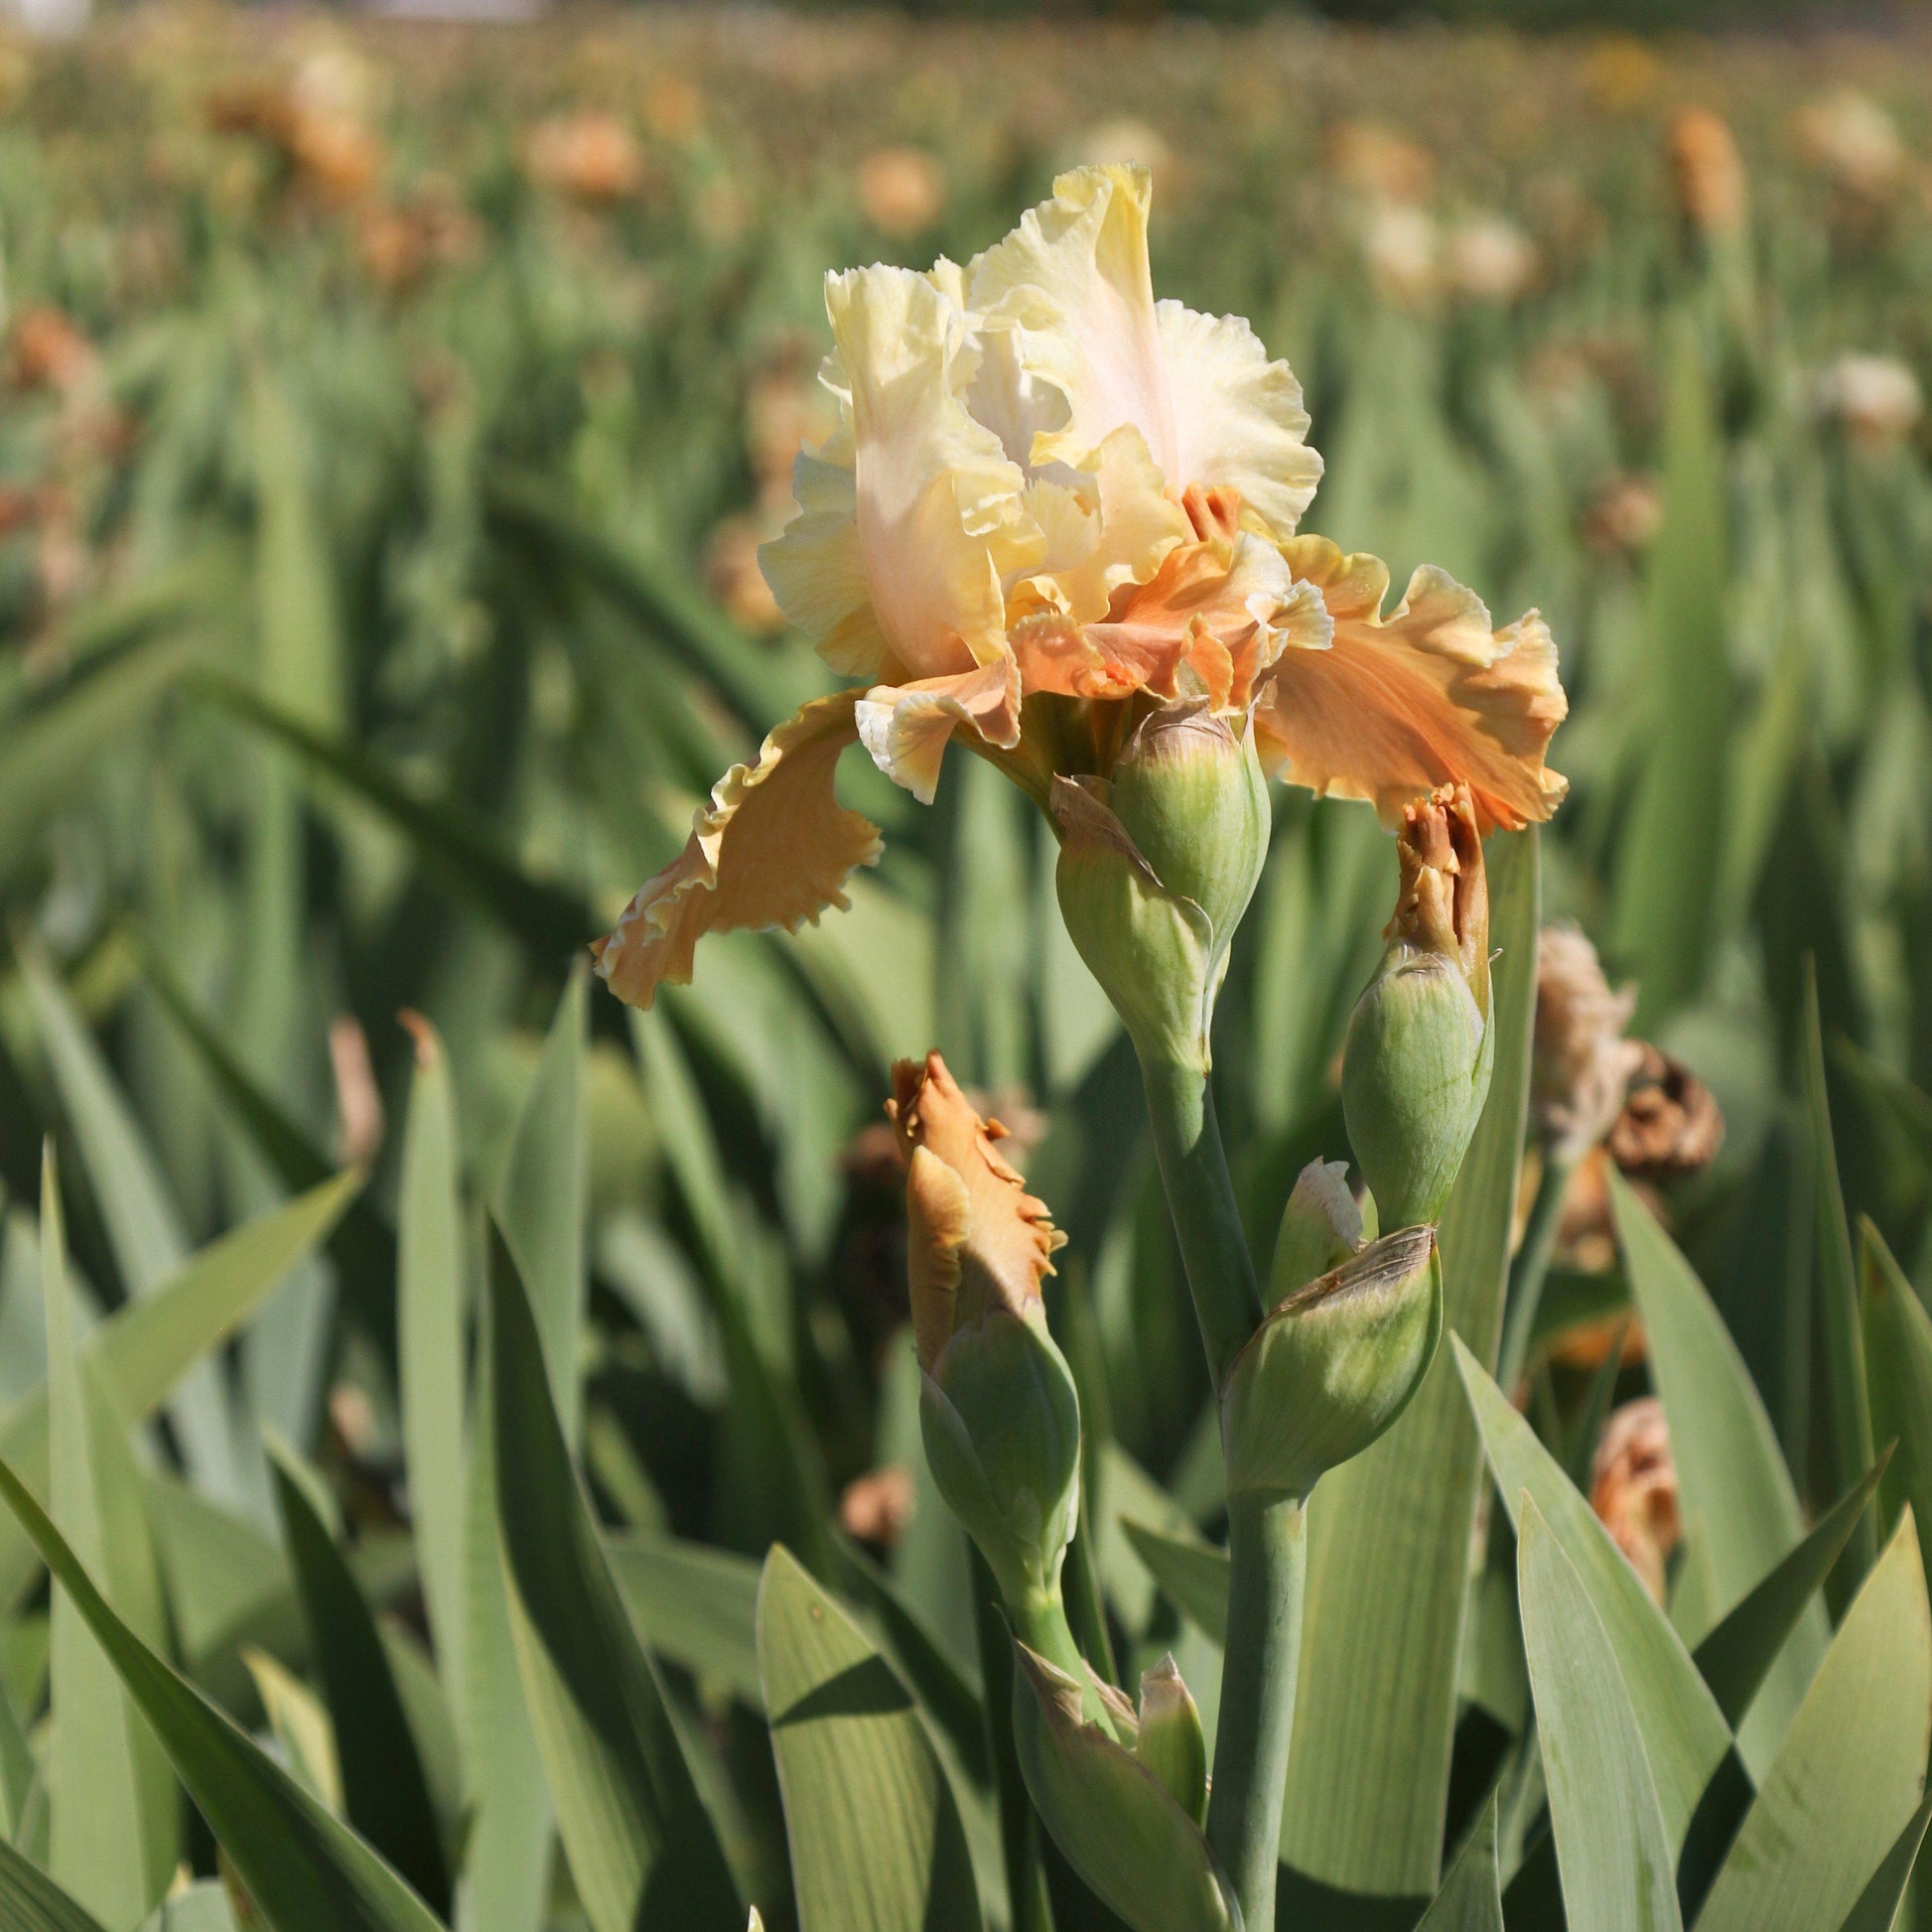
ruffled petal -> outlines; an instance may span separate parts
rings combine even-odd
[[[1286,360],[1271,360],[1249,324],[1239,317],[1211,317],[1165,300],[1156,309],[1166,359],[1176,443],[1167,481],[1177,491],[1196,483],[1234,488],[1277,537],[1292,536],[1323,474],[1322,458],[1305,442],[1311,424],[1300,385]]]
[[[1297,576],[1321,586],[1333,623],[1332,647],[1324,652],[1286,652],[1269,672],[1255,717],[1258,748],[1270,772],[1321,792],[1370,800],[1387,823],[1396,822],[1405,803],[1443,783],[1467,783],[1484,832],[1548,819],[1567,791],[1567,779],[1545,767],[1549,740],[1568,712],[1549,628],[1535,613],[1496,632],[1479,598],[1437,569],[1418,570],[1400,607],[1384,621],[1366,594],[1386,580],[1386,571],[1370,557],[1344,555],[1322,539],[1299,539],[1283,548]]]
[[[812,638],[828,666],[844,675],[868,678],[882,673],[891,651],[875,614],[856,522],[856,480],[849,458],[842,466],[821,454],[800,454],[793,465],[793,492],[801,510],[780,537],[760,546],[758,556],[766,582],[787,620]]]
[[[911,682],[901,686],[876,686],[859,700],[856,711],[857,732],[879,768],[924,803],[932,803],[945,748],[956,729],[967,728],[991,745],[1010,750],[1020,742],[1021,680],[1017,664],[1010,654],[975,670]]]
[[[1319,651],[1326,642],[1330,621],[1316,590],[1295,582],[1278,548],[1245,531],[1229,542],[1217,539],[1189,543],[1172,550],[1152,580],[1117,595],[1108,621],[1085,626],[1085,637],[1106,662],[1128,668],[1139,683],[1160,697],[1179,695],[1184,675],[1188,690],[1207,697],[1216,709],[1247,706],[1256,681],[1285,649]]]
[[[1126,423],[1139,427],[1165,478],[1173,483],[1174,425],[1148,256],[1147,227],[1152,179],[1144,166],[1113,164],[1074,170],[1055,180],[1053,199],[1027,212],[1010,236],[972,261],[967,274],[972,309],[1015,331],[1014,345],[1031,380],[1047,382],[1065,399],[1064,421],[1050,428],[1044,415],[1035,416],[1029,464],[1061,463],[1087,473],[1104,438]]]
[[[689,984],[697,940],[707,932],[750,927],[795,929],[830,906],[848,907],[843,886],[855,868],[875,862],[881,849],[878,830],[862,815],[839,806],[833,784],[838,756],[857,739],[855,691],[811,701],[767,736],[755,762],[736,765],[715,786],[680,857],[640,888],[610,936],[594,945],[598,972],[621,1000],[648,1009],[660,983]]]
[[[1076,490],[1049,481],[1029,485],[1028,509],[1042,532],[1044,553],[1037,572],[1014,586],[1007,600],[1009,626],[1041,610],[1053,610],[1082,624],[1104,619],[1118,589],[1150,580],[1165,556],[1193,533],[1186,511],[1164,491],[1162,476],[1139,430],[1125,425],[1104,440],[1098,453],[1094,488]]]

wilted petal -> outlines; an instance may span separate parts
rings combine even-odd
[[[1158,304],[1158,321],[1166,356],[1176,443],[1168,480],[1177,491],[1197,483],[1232,487],[1278,536],[1292,536],[1323,473],[1322,459],[1305,441],[1310,425],[1301,386],[1286,361],[1272,359],[1246,320],[1236,317],[1210,317],[1169,300]]]
[[[1065,421],[1049,429],[1038,416],[1028,461],[1035,467],[1056,462],[1087,472],[1105,438],[1125,423],[1139,428],[1169,483],[1174,483],[1174,426],[1146,244],[1151,179],[1145,167],[1115,164],[1074,170],[1055,180],[1053,199],[1025,214],[1013,233],[974,260],[967,273],[973,309],[1016,324],[1015,346],[1032,378],[1051,385],[1065,400]]]
[[[1345,556],[1324,539],[1303,538],[1282,546],[1295,575],[1319,586],[1335,628],[1329,651],[1285,653],[1276,663],[1255,719],[1259,749],[1273,772],[1317,791],[1371,800],[1389,823],[1415,795],[1450,781],[1468,784],[1483,831],[1547,819],[1568,790],[1566,780],[1543,763],[1550,737],[1568,712],[1553,639],[1536,613],[1494,633],[1481,600],[1437,569],[1418,570],[1400,607],[1384,621],[1378,611],[1387,571],[1371,557]]]
[[[894,686],[875,686],[858,702],[856,720],[859,735],[879,768],[925,803],[932,803],[944,751],[955,729],[968,728],[991,745],[1009,749],[1020,742],[1021,673],[1010,653],[975,670]]]
[[[876,861],[881,846],[877,829],[864,816],[839,806],[833,784],[838,756],[857,739],[854,692],[811,701],[766,738],[755,762],[734,766],[714,788],[681,855],[640,889],[609,937],[594,946],[598,972],[621,1000],[648,1009],[660,983],[689,983],[696,943],[706,932],[750,927],[794,929],[829,906],[848,907],[843,886],[856,867]]]

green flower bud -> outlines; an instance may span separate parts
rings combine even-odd
[[[1249,730],[1240,738],[1201,704],[1172,704],[1150,714],[1137,729],[1107,778],[1053,779],[1050,805],[1063,839],[1056,880],[1062,913],[1078,951],[1120,1013],[1143,1056],[1206,1066],[1213,1002],[1226,967],[1230,939],[1251,898],[1266,857],[1270,823],[1265,785]]]
[[[1480,839],[1467,786],[1445,787],[1408,808],[1398,842],[1402,886],[1384,959],[1352,1014],[1343,1056],[1342,1099],[1351,1144],[1376,1201],[1381,1226],[1392,1229],[1435,1220],[1442,1210],[1486,1100],[1492,1062],[1487,892]]]
[[[1346,1163],[1315,1160],[1303,1169],[1288,1201],[1278,1235],[1271,1273],[1271,1301],[1277,1306],[1308,1283],[1341,1265],[1363,1245],[1363,1218],[1346,1182]]]
[[[1441,1271],[1432,1227],[1420,1224],[1384,1237],[1290,1297],[1267,1316],[1233,1363],[1221,1403],[1229,1495],[1306,1498],[1323,1472],[1363,1451],[1398,1419],[1425,1375],[1440,1339],[1443,1317]]]
[[[1208,1787],[1205,1742],[1199,1712],[1171,1652],[1156,1667],[1143,1673],[1136,1755],[1197,1825],[1205,1827]]]
[[[997,1148],[1007,1131],[996,1121],[981,1120],[935,1052],[923,1062],[898,1062],[890,1110],[907,1166],[908,1273],[915,1345],[921,1368],[921,1433],[935,1484],[989,1562],[1010,1603],[1035,1600],[1054,1591],[1077,1516],[1080,1446],[1079,1402],[1069,1369],[1047,1330],[1039,1285],[1062,1238]]]
[[[1151,1725],[1157,1734],[1154,1751],[1183,1779],[1175,1750],[1180,1713],[1163,1686],[1151,1712],[1144,1698],[1134,1749],[1094,1722],[1082,1722],[1082,1685],[1024,1645],[1017,1643],[1013,1706],[1016,1749],[1025,1781],[1042,1822],[1075,1872],[1135,1932],[1241,1932],[1241,1913],[1193,1807],[1177,1796],[1138,1749]],[[1105,1697],[1117,1730],[1134,1737],[1134,1713],[1111,1687]],[[1199,1777],[1205,1798],[1204,1750]]]

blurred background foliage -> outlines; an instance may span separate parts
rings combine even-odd
[[[897,1168],[880,1113],[892,1057],[937,1046],[1005,1121],[1070,1240],[1049,1306],[1082,1386],[1092,1469],[1081,1569],[1127,1669],[1174,1645],[1206,1711],[1218,1655],[1137,1561],[1119,1519],[1214,1532],[1219,1449],[1125,1040],[1058,924],[1046,829],[991,770],[956,758],[929,812],[852,758],[846,791],[888,830],[886,859],[817,929],[706,940],[698,984],[635,1016],[584,981],[585,944],[681,843],[702,790],[828,674],[778,623],[754,556],[785,518],[792,454],[824,433],[822,271],[983,247],[1072,160],[1150,161],[1159,292],[1245,316],[1302,376],[1328,471],[1307,528],[1475,584],[1502,621],[1536,604],[1557,634],[1574,710],[1552,753],[1574,790],[1542,844],[1544,912],[1579,919],[1640,996],[1637,1027],[1717,1098],[1722,1149],[1629,1156],[1729,1321],[1808,1503],[1836,1495],[1817,1309],[1836,1265],[1808,1066],[1828,1085],[1844,1192],[1932,1294],[1932,483],[1921,396],[1932,352],[1932,48],[1923,38],[1671,42],[1264,25],[1013,24],[663,12],[483,28],[151,8],[63,43],[0,43],[0,1397],[28,1416],[55,1356],[42,1290],[41,1143],[58,1148],[80,1335],[167,1290],[206,1245],[272,1209],[287,1237],[206,1319],[235,1337],[138,1402],[130,1493],[146,1501],[156,1641],[356,1818],[358,1741],[298,1606],[344,1586],[375,1604],[447,1851],[476,1745],[432,1630],[462,1503],[466,1333],[491,1201],[548,1294],[564,1413],[742,1874],[781,1897],[784,1849],[749,1632],[756,1561],[775,1535],[972,1683],[980,1662],[964,1540],[924,1486],[904,1306]],[[1219,1105],[1259,1242],[1306,1160],[1345,1153],[1333,1059],[1393,895],[1392,850],[1365,807],[1281,794],[1273,855],[1220,1005]],[[1553,1435],[1601,1412],[1593,1386],[1628,1318],[1599,1155],[1574,1184],[1527,1375]],[[45,1710],[49,1591],[10,1531],[0,1732],[29,1731]],[[304,1575],[294,1495],[353,1572]],[[17,1843],[47,1828],[27,1773],[0,1786]],[[343,1217],[307,1193],[346,1162],[370,1176]],[[1645,1386],[1639,1331],[1617,1392]]]

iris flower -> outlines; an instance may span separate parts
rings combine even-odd
[[[1211,317],[1154,297],[1147,248],[1150,185],[1145,168],[1113,164],[1069,172],[1010,235],[963,267],[942,259],[928,274],[883,265],[829,275],[825,295],[835,346],[821,377],[839,407],[839,429],[794,469],[797,515],[760,558],[780,607],[852,687],[808,703],[717,784],[680,856],[641,889],[598,951],[600,973],[624,1001],[648,1007],[659,984],[689,982],[697,939],[715,929],[797,926],[845,900],[847,878],[880,853],[879,831],[833,791],[839,754],[859,741],[885,773],[929,803],[950,741],[993,760],[1047,809],[1055,777],[1105,776],[1134,727],[1161,705],[1206,706],[1253,742],[1268,772],[1319,792],[1369,800],[1393,824],[1406,802],[1442,783],[1466,783],[1482,830],[1548,818],[1566,789],[1543,756],[1567,709],[1550,632],[1534,613],[1499,630],[1478,597],[1436,568],[1420,568],[1392,613],[1384,565],[1296,530],[1322,474],[1297,379],[1238,317]]]

